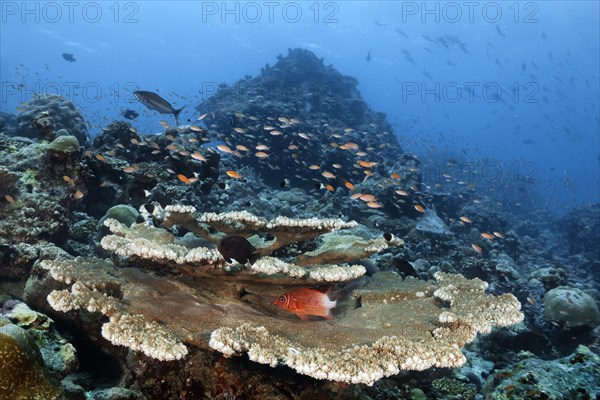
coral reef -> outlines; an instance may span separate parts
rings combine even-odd
[[[486,399],[495,400],[502,400],[526,398],[556,400],[567,398],[588,399],[594,399],[600,397],[600,389],[598,385],[598,376],[600,376],[600,357],[592,352],[586,346],[578,346],[575,352],[567,357],[555,360],[539,360],[530,353],[522,353],[518,356],[522,359],[510,368],[496,371],[487,381],[484,386],[483,391]]]
[[[16,173],[3,166],[0,166],[0,192],[5,193],[10,193],[12,190],[15,184],[19,179],[19,175]]]
[[[475,388],[455,379],[443,378],[433,380],[432,384],[436,398],[442,398],[452,400],[471,400],[475,398],[476,392]]]
[[[506,295],[496,298],[483,292],[486,286],[484,282],[476,280],[469,281],[460,276],[439,273],[436,277],[439,283],[433,284],[409,279],[403,282],[398,278],[394,281],[387,275],[378,279],[376,273],[373,284],[354,292],[362,306],[348,312],[334,324],[319,328],[316,348],[314,332],[296,331],[292,341],[282,335],[281,327],[269,328],[245,324],[235,328],[220,328],[211,334],[210,346],[230,356],[246,352],[251,360],[272,366],[283,364],[315,378],[346,382],[371,384],[385,376],[395,375],[402,370],[423,370],[433,367],[459,367],[466,361],[459,348],[474,339],[477,333],[489,333],[492,326],[507,326],[520,322],[524,316],[519,312],[520,304],[512,295]],[[435,304],[437,299],[451,302],[449,308],[441,308]],[[349,337],[354,339],[348,342],[341,340]]]
[[[544,318],[550,321],[554,321],[562,324],[567,328],[587,327],[594,328],[600,324],[600,312],[596,303],[591,296],[579,289],[565,286],[561,286],[546,292],[544,299]]]
[[[198,247],[190,250],[174,243],[175,238],[165,230],[137,223],[129,228],[111,218],[105,222],[113,234],[102,239],[102,247],[136,264],[168,275],[158,278],[135,268],[115,268],[110,262],[81,258],[70,261],[45,261],[40,264],[53,279],[67,285],[67,289],[53,290],[47,300],[55,310],[64,312],[81,309],[106,315],[110,319],[102,326],[102,335],[113,343],[144,352],[148,356],[163,360],[179,359],[188,353],[185,343],[204,348],[209,346],[229,356],[247,351],[251,360],[273,366],[283,364],[312,377],[337,381],[372,384],[382,377],[396,374],[401,370],[423,370],[433,366],[446,367],[463,365],[465,359],[459,348],[474,339],[477,333],[489,333],[492,326],[509,326],[522,320],[519,302],[511,295],[493,296],[485,293],[486,283],[479,280],[468,280],[458,275],[437,273],[435,283],[376,274],[370,282],[351,292],[337,309],[334,322],[301,325],[295,320],[278,316],[278,311],[269,304],[274,296],[293,287],[354,280],[366,271],[361,267],[315,264],[320,258],[298,259],[301,265],[286,262],[267,255],[280,251],[292,243],[306,240],[336,229],[347,229],[356,225],[338,220],[299,220],[284,218],[267,221],[248,213],[195,214],[193,207],[169,206],[162,210],[155,206],[154,215],[167,226],[183,226],[207,240],[213,240],[233,230],[242,235],[264,232],[272,239],[263,246],[257,245],[262,257],[253,265],[232,267],[213,249]],[[327,261],[345,262],[377,252],[390,245],[400,245],[401,241],[389,237],[368,242],[352,241],[351,251],[336,245],[323,251]]]
[[[61,135],[52,141],[48,146],[48,150],[50,154],[57,158],[64,159],[70,157],[79,153],[80,149],[80,145],[78,140],[75,136],[69,135]]]
[[[199,147],[206,138],[206,131],[198,127],[194,130],[187,129],[180,131],[171,127],[165,135],[146,134],[138,133],[128,122],[114,121],[105,128],[102,133],[94,138],[91,150],[86,153],[85,165],[89,171],[88,197],[82,202],[88,212],[99,220],[111,206],[119,203],[130,204],[136,208],[149,201],[155,201],[167,204],[174,198],[187,198],[191,203],[198,204],[206,202],[205,196],[209,194],[219,177],[220,155]],[[184,182],[178,176],[185,177]]]
[[[568,251],[570,255],[575,256],[573,261],[579,265],[579,269],[584,273],[600,279],[600,248],[597,244],[598,238],[600,238],[600,204],[592,204],[572,211],[557,221],[554,224],[559,231],[563,233],[563,236],[568,245]]]
[[[128,205],[120,204],[112,207],[108,209],[105,215],[100,219],[98,223],[99,227],[99,233],[102,237],[110,232],[108,228],[103,223],[108,219],[113,219],[123,224],[128,227],[135,223],[137,219],[140,214],[136,209]]]
[[[204,121],[210,127],[213,139],[223,141],[235,152],[237,165],[253,167],[267,184],[276,187],[283,179],[287,179],[295,186],[310,188],[316,183],[332,184],[332,189],[343,185],[344,180],[359,182],[373,169],[382,172],[385,159],[396,160],[401,158],[401,149],[384,115],[370,110],[357,88],[358,82],[353,78],[343,75],[332,67],[326,65],[310,51],[302,49],[289,49],[287,56],[279,56],[276,64],[272,67],[266,66],[257,77],[243,79],[231,86],[221,85],[215,94],[196,108],[202,113],[208,113]],[[263,145],[263,151],[268,157],[255,154],[257,144]],[[312,170],[307,167],[312,164],[321,165],[322,169]],[[324,179],[323,172],[329,172]]]
[[[22,295],[25,284],[33,266],[36,261],[48,258],[54,259],[58,258],[62,258],[69,255],[65,251],[48,242],[42,241],[33,244],[25,243],[11,243],[4,240],[0,244],[0,292],[14,296],[18,298]]]
[[[436,214],[435,210],[427,210],[424,214],[417,222],[415,229],[419,232],[424,234],[439,235],[446,236],[452,234],[441,218]]]
[[[2,361],[2,367],[0,371],[0,399],[25,400],[34,399],[49,400],[59,399],[62,392],[61,386],[50,380],[39,349],[34,340],[25,330],[5,320],[0,319],[0,354]]]
[[[79,365],[76,351],[73,345],[67,342],[58,332],[53,320],[41,313],[30,309],[25,303],[14,300],[9,300],[4,303],[0,309],[0,315],[8,320],[13,324],[25,330],[36,342],[38,346],[45,364],[52,377],[60,379],[73,372],[77,369]]]
[[[27,197],[17,201],[13,204],[9,204],[0,209],[0,215],[4,220],[0,225],[0,236],[10,243],[34,243],[40,240],[46,240],[60,243],[66,239],[68,230],[68,220],[66,217],[66,210],[62,207],[50,196],[42,194],[36,198]]]
[[[7,134],[14,129],[14,128],[16,124],[15,118],[17,117],[13,114],[11,113],[1,112],[0,110],[0,133],[5,134]]]
[[[22,251],[16,247],[26,244],[34,246],[44,246],[44,241],[62,245],[68,240],[71,223],[72,211],[79,203],[85,186],[79,163],[79,141],[73,136],[60,136],[51,143],[29,143],[13,138],[6,138],[6,147],[0,146],[0,171],[7,169],[10,173],[0,173],[0,189],[10,197],[4,199],[0,206],[0,245],[6,246],[1,253],[8,254],[18,254]],[[9,259],[4,259],[8,268],[14,265]]]
[[[357,224],[336,219],[293,219],[282,217],[269,221],[255,216],[249,212],[207,213],[195,215],[195,208],[188,206],[167,206],[164,210],[155,203],[153,210],[154,221],[161,222],[167,227],[178,226],[194,233],[199,237],[216,244],[224,237],[229,234],[248,236],[262,258],[244,270],[239,274],[282,274],[307,279],[305,283],[324,281],[341,281],[353,279],[364,274],[365,270],[360,266],[352,266],[340,268],[331,264],[363,258],[382,250],[391,245],[397,246],[402,244],[401,240],[393,238],[387,241],[383,238],[366,241],[357,241],[354,237],[350,244],[342,248],[326,241],[313,252],[291,257],[289,262],[268,256],[292,243],[308,240],[334,230],[352,228]],[[187,268],[187,274],[194,276],[214,275],[219,273],[218,268],[227,274],[240,268],[228,264],[216,250],[204,247],[189,249],[182,245],[175,243],[175,238],[165,230],[153,228],[143,224],[136,224],[129,229],[115,220],[109,219],[104,223],[114,234],[102,239],[101,243],[104,249],[124,257],[131,257],[149,262],[166,264],[166,268],[170,268],[180,272],[182,268]],[[308,264],[311,268],[302,268]]]
[[[23,106],[23,110],[17,115],[16,120],[17,126],[13,134],[19,136],[49,140],[53,140],[60,134],[56,131],[65,130],[67,134],[75,136],[80,143],[85,143],[88,139],[87,128],[83,117],[81,113],[72,102],[61,96],[49,94],[34,94],[31,100]]]
[[[118,387],[108,388],[105,381],[101,388],[95,387],[87,371],[80,371],[79,355],[72,344],[68,342],[59,332],[53,321],[46,315],[30,309],[25,303],[15,300],[0,301],[0,346],[2,353],[2,367],[0,371],[0,399],[27,400],[34,399],[45,400],[64,399],[81,400],[92,398],[100,400],[117,399],[145,399],[143,395],[136,391]]]
[[[536,279],[542,283],[544,287],[548,290],[567,284],[567,271],[561,268],[547,267],[543,267],[533,272],[531,275],[532,278]]]
[[[142,120],[112,121],[89,143],[81,115],[70,102],[56,96],[35,96],[18,116],[0,112],[0,319],[5,326],[17,326],[35,340],[45,366],[35,361],[28,366],[46,370],[50,385],[69,399],[293,399],[560,398],[561,390],[574,397],[595,398],[597,376],[599,280],[599,205],[581,206],[558,219],[540,208],[540,202],[521,186],[494,182],[469,182],[455,167],[455,154],[443,159],[446,174],[433,172],[429,158],[403,153],[384,115],[370,110],[359,92],[356,80],[340,73],[307,50],[293,49],[256,75],[221,87],[198,107],[204,118],[176,128],[162,122],[163,132],[136,130]],[[304,289],[326,293],[336,302],[331,321],[315,315],[305,322],[273,303],[276,298]],[[256,252],[247,263],[227,262],[216,247],[230,236],[243,237]],[[512,329],[489,330],[521,321]]]

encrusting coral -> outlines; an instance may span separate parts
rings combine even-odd
[[[102,326],[102,335],[113,343],[126,346],[161,360],[179,359],[187,355],[189,345],[206,349],[212,348],[230,356],[247,352],[251,360],[273,366],[286,365],[301,373],[317,378],[336,381],[371,384],[383,377],[396,374],[401,370],[421,370],[433,367],[458,367],[466,361],[459,348],[473,340],[477,333],[487,333],[494,326],[508,326],[521,321],[520,303],[511,295],[495,296],[485,293],[486,283],[478,279],[469,280],[459,275],[437,273],[435,283],[409,278],[402,280],[397,274],[381,272],[368,279],[359,279],[365,272],[364,267],[327,264],[310,264],[320,257],[304,259],[306,263],[298,263],[302,255],[280,256],[288,243],[314,238],[337,229],[347,229],[356,225],[338,220],[299,220],[278,218],[269,222],[248,213],[236,213],[196,215],[191,207],[172,206],[153,210],[152,214],[166,226],[182,226],[213,244],[224,235],[234,232],[255,241],[262,257],[252,265],[229,265],[216,250],[204,247],[189,248],[177,243],[179,239],[163,229],[137,223],[129,227],[109,218],[105,223],[113,233],[103,238],[101,246],[117,255],[121,264],[160,271],[160,277],[137,268],[119,267],[108,261],[93,259],[44,261],[40,264],[53,278],[67,286],[49,293],[48,300],[53,308],[63,312],[82,309],[107,315],[110,320]],[[294,288],[318,285],[324,283],[338,285],[338,302],[331,321],[302,322],[292,318],[272,304],[274,297]],[[327,261],[336,260],[340,264],[370,255],[390,245],[401,245],[402,241],[396,238],[361,241],[350,235],[350,240],[324,240],[319,247]]]

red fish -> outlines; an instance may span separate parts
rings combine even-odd
[[[280,308],[295,314],[303,321],[307,321],[309,316],[320,316],[330,320],[334,319],[331,315],[330,310],[336,306],[337,301],[330,299],[328,294],[314,289],[306,288],[300,288],[289,292],[280,296],[274,300],[274,304]]]

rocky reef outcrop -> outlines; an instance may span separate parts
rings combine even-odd
[[[245,78],[230,86],[221,85],[216,93],[197,107],[199,112],[207,114],[204,120],[216,140],[223,141],[239,159],[238,163],[254,167],[267,184],[275,186],[285,178],[297,186],[311,187],[320,182],[336,187],[343,186],[344,180],[355,182],[365,178],[364,169],[382,170],[387,160],[396,160],[402,155],[402,151],[384,114],[371,110],[360,94],[357,80],[342,74],[306,49],[289,49],[287,56],[279,56],[275,65],[263,68],[258,76]],[[308,168],[317,164],[320,168]]]
[[[89,138],[85,121],[81,112],[74,103],[58,95],[47,94],[43,95],[39,94],[34,94],[31,100],[23,105],[22,109],[16,117],[16,126],[13,130],[9,130],[8,133],[17,136],[21,136],[36,139],[52,140],[61,134],[72,135],[76,137],[81,144],[85,143]]]

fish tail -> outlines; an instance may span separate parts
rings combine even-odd
[[[331,284],[324,293],[326,295],[328,299],[334,302],[334,305],[337,301],[337,300],[340,296],[340,292],[335,290],[338,288],[336,284]]]
[[[180,113],[186,106],[184,104],[184,106],[177,110],[174,110],[173,113],[175,118],[176,126],[179,126],[178,119],[178,117]]]
[[[252,253],[248,259],[250,264],[250,265],[254,264],[258,259],[260,256],[260,254],[258,253]]]
[[[324,294],[328,302],[324,305],[329,308],[328,313],[329,315],[331,309],[336,307],[337,303],[337,297],[333,296],[335,295],[334,290],[336,287],[336,285],[331,285]]]

